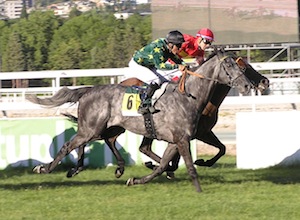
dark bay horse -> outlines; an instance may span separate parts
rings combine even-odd
[[[161,110],[153,115],[153,119],[156,131],[157,139],[168,142],[168,149],[177,148],[180,154],[184,159],[188,172],[197,191],[201,191],[198,175],[194,166],[190,152],[190,141],[194,136],[201,113],[209,101],[217,83],[224,84],[237,87],[240,93],[245,94],[249,92],[251,84],[245,76],[233,58],[224,51],[216,49],[213,55],[191,75],[184,77],[181,84],[184,88],[184,92],[179,92],[177,84],[169,84],[165,92],[155,104],[156,109]],[[93,87],[85,94],[80,99],[75,97],[71,90],[66,90],[62,91],[63,95],[61,100],[56,101],[52,99],[52,106],[57,106],[67,102],[73,99],[79,101],[78,110],[78,131],[74,138],[70,141],[65,143],[51,163],[37,166],[33,170],[38,173],[50,173],[66,155],[76,148],[83,146],[92,141],[108,138],[110,132],[116,128],[122,128],[149,138],[151,135],[147,131],[144,125],[143,117],[123,116],[121,110],[122,97],[125,92],[126,88],[120,85],[106,85]],[[162,166],[154,171],[153,178],[166,169],[165,165],[160,165]],[[42,100],[36,97],[29,99],[36,103],[43,104]],[[143,179],[140,183],[146,183],[151,179]],[[204,74],[204,78],[198,74]]]
[[[206,161],[202,159],[198,159],[193,163],[199,166],[205,166],[209,167],[216,163],[218,159],[224,155],[226,151],[226,147],[217,137],[212,130],[216,124],[218,120],[218,111],[220,106],[224,100],[228,93],[231,88],[227,85],[222,84],[218,84],[210,100],[205,107],[198,122],[197,131],[194,138],[212,146],[218,148],[219,152],[212,158]],[[245,70],[245,75],[251,82],[256,90],[263,92],[269,87],[269,80],[264,76],[257,72],[250,64],[245,62],[241,57],[236,57],[236,61],[240,67],[240,68]],[[145,137],[142,142],[139,148],[141,152],[145,154],[158,163],[159,163],[161,158],[157,155],[151,150],[151,146],[153,139]],[[178,168],[178,164],[180,157],[178,153],[173,160],[172,166],[169,170],[173,171]],[[157,168],[150,162],[146,162],[146,166],[151,169]],[[169,172],[168,175],[172,176],[172,173]]]

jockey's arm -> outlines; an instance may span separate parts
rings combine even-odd
[[[161,57],[164,55],[159,53],[154,53],[153,56],[153,62],[155,66],[156,69],[163,70],[170,70],[177,69],[178,67],[178,66],[177,62],[171,63],[166,62],[162,60],[161,61]]]

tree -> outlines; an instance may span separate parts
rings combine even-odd
[[[28,17],[27,9],[26,4],[26,0],[24,0],[22,1],[22,5],[21,16],[19,17],[27,19]]]
[[[84,54],[81,50],[81,47],[79,42],[74,39],[72,39],[68,42],[64,42],[61,44],[59,46],[54,52],[53,50],[49,59],[49,62],[53,69],[62,69],[60,70],[69,69],[80,69],[80,62],[82,58],[83,60]],[[75,77],[72,81],[72,85],[76,85],[76,79]],[[71,83],[69,80],[64,80],[63,83],[67,84]]]
[[[10,39],[13,32],[17,35],[22,49],[22,58],[23,62],[22,70],[27,71],[33,71],[51,69],[81,69],[126,67],[134,51],[140,48],[151,41],[151,16],[146,16],[134,15],[124,20],[119,20],[114,17],[113,13],[109,13],[104,11],[94,10],[66,19],[55,17],[52,11],[41,12],[37,10],[30,13],[27,19],[24,18],[11,20],[6,22],[0,21],[0,58],[2,58],[3,71],[17,71],[20,69],[8,62],[12,52],[7,43],[13,44]],[[109,83],[108,79],[99,76],[98,78],[80,79],[77,82],[66,79],[65,84],[98,84]]]
[[[25,69],[25,57],[23,47],[21,42],[20,35],[16,32],[12,32],[10,36],[10,40],[6,46],[6,52],[3,57],[2,62],[3,60],[2,69],[2,70],[7,72],[20,71],[24,71]],[[28,85],[28,80],[23,80],[22,82],[19,78],[18,80],[13,80],[12,83],[12,87],[17,88],[23,87],[27,87]]]
[[[75,7],[73,7],[69,14],[69,18],[71,19],[75,17],[79,16],[83,13],[81,12]]]
[[[22,42],[24,46],[27,62],[26,70],[34,71],[47,69],[48,58],[49,46],[52,40],[55,30],[58,29],[60,23],[59,22],[58,18],[54,16],[53,12],[49,11],[48,12],[34,11],[29,15],[28,19],[20,19],[20,21],[11,27],[15,30],[20,34]]]

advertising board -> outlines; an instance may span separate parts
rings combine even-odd
[[[66,141],[69,141],[76,133],[77,125],[62,117],[55,117],[51,118],[40,118],[6,119],[0,120],[0,169],[4,169],[10,167],[33,167],[38,164],[51,162],[54,157]],[[127,131],[118,137],[117,142],[117,147],[126,162],[126,165],[141,164],[151,159],[139,152],[139,147],[143,137]],[[85,147],[85,165],[89,165],[89,167],[102,167],[111,164],[116,164],[116,160],[110,150],[106,145],[104,141],[96,141]],[[165,141],[154,141],[152,147],[153,151],[162,157],[163,152],[167,145]],[[61,163],[72,166],[77,160],[77,153],[73,150]],[[191,150],[194,160],[196,157],[196,146],[195,141],[191,141]],[[181,158],[181,164],[184,162]]]

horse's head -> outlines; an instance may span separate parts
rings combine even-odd
[[[215,47],[213,53],[207,61],[211,60],[215,60],[217,63],[214,68],[215,76],[218,76],[218,80],[217,78],[218,83],[229,85],[231,87],[236,87],[241,94],[248,94],[251,88],[251,84],[247,77],[246,77],[244,73],[244,69],[240,68],[238,64],[232,55],[232,54],[227,53],[225,50]]]
[[[262,93],[269,88],[269,79],[262,75],[253,68],[250,64],[245,61],[240,57],[235,57],[236,62],[240,68],[241,69],[244,71],[245,75],[250,81],[254,87],[254,88],[258,90]]]

